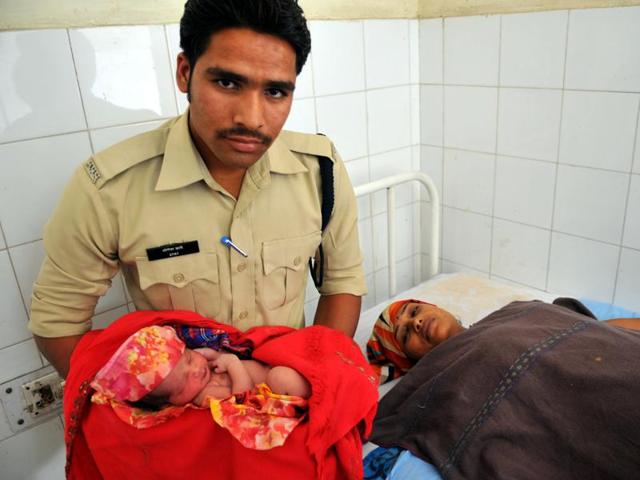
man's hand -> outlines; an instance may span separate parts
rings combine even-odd
[[[361,297],[349,294],[336,294],[334,295],[324,295],[320,297],[317,308],[314,320],[314,325],[323,325],[341,331],[352,338],[356,330],[360,314],[361,302]]]

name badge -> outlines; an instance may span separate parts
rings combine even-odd
[[[146,249],[148,260],[153,261],[163,259],[185,255],[191,254],[199,252],[199,248],[198,241],[188,241],[190,242],[178,243],[174,243],[156,247]]]

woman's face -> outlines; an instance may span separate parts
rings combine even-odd
[[[418,360],[437,345],[451,337],[465,330],[450,313],[434,305],[409,302],[401,307],[397,312],[395,326],[395,336],[405,354],[413,360]]]

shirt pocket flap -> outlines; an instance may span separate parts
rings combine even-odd
[[[317,231],[307,235],[300,237],[289,238],[263,242],[262,247],[262,255],[264,274],[268,275],[278,268],[287,268],[293,270],[299,271],[306,268],[309,258],[313,257],[318,246],[321,240],[321,232]]]
[[[218,283],[218,267],[217,256],[215,252],[202,252],[200,253],[164,259],[160,260],[150,261],[145,257],[140,257],[136,259],[136,263],[139,276],[140,288],[144,290],[155,284],[166,284],[181,288],[196,280],[206,280],[213,283]]]

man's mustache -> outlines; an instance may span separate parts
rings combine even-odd
[[[255,138],[265,145],[270,145],[273,141],[272,137],[263,134],[255,130],[251,130],[245,127],[238,126],[228,129],[221,130],[217,131],[217,139],[224,139],[229,137],[238,136],[250,137]]]

